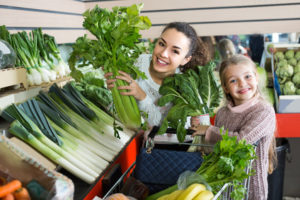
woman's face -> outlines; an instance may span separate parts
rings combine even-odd
[[[185,33],[180,32],[173,28],[171,28],[162,33],[155,46],[152,57],[153,68],[156,72],[160,73],[164,73],[167,75],[174,74],[176,69],[177,68],[181,65],[185,65],[189,60],[190,62],[191,56],[187,57],[186,56],[189,50],[190,40],[183,34]]]

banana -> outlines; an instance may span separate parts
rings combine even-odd
[[[158,198],[157,200],[177,200],[177,197],[184,191],[182,190],[177,190],[169,194],[164,195]]]
[[[205,190],[201,192],[192,200],[212,200],[214,196],[212,192],[208,190]]]
[[[168,197],[169,197],[168,200],[177,200],[177,199],[179,196],[184,190],[177,190],[175,191],[171,193],[170,193]]]
[[[198,184],[196,183],[191,185],[182,192],[177,199],[178,200],[193,200],[193,198],[201,192],[205,190],[206,190],[206,189],[205,185],[201,184]]]
[[[170,194],[167,194],[162,196],[158,198],[156,199],[158,200],[168,200],[170,198],[168,198]]]

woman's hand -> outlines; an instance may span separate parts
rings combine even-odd
[[[138,101],[142,100],[146,98],[146,94],[135,81],[135,80],[132,79],[131,76],[126,73],[122,71],[119,71],[120,75],[115,77],[117,78],[115,79],[110,79],[111,76],[113,76],[113,73],[109,72],[104,75],[107,80],[106,79],[107,87],[110,89],[114,87],[114,82],[118,79],[126,81],[129,85],[125,86],[120,86],[116,89],[123,90],[127,90],[127,92],[120,92],[121,95],[129,96],[130,95],[134,96]]]

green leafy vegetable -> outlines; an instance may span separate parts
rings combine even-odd
[[[184,127],[188,116],[196,116],[205,114],[210,113],[208,114],[213,115],[214,108],[218,107],[222,97],[222,91],[213,73],[215,66],[214,62],[211,62],[205,66],[198,66],[198,72],[193,70],[189,70],[183,74],[176,74],[171,77],[167,77],[164,81],[159,91],[162,96],[159,100],[158,103],[159,106],[163,106],[168,103],[173,103],[172,107],[164,120],[158,133],[163,134],[166,130],[168,126],[172,127],[177,129],[177,136],[178,140],[182,142],[185,139],[186,131]]]
[[[138,43],[141,36],[138,31],[150,28],[151,23],[147,16],[138,16],[143,5],[144,4],[135,5],[135,4],[129,7],[114,7],[111,12],[107,9],[103,9],[96,6],[93,10],[88,10],[83,14],[84,18],[83,26],[93,34],[96,38],[96,40],[88,39],[86,35],[77,39],[73,47],[74,50],[70,57],[69,62],[72,71],[71,76],[77,73],[76,65],[77,61],[80,61],[78,67],[86,66],[91,64],[95,68],[103,67],[105,73],[112,72],[114,76],[119,75],[118,71],[121,70],[130,74],[135,79],[140,77],[145,78],[145,76],[134,64],[140,53],[142,52]],[[133,96],[126,96],[120,95],[120,92],[117,87],[128,84],[122,80],[117,80],[115,86],[112,90],[113,99],[117,113],[121,121],[127,126],[133,128],[138,128],[141,124],[141,116],[136,101]]]

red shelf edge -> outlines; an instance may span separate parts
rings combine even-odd
[[[279,138],[285,137],[289,138],[300,137],[300,113],[278,113],[276,114],[277,124],[277,128],[276,137]]]
[[[139,152],[139,148],[141,143],[140,134],[137,134],[131,141],[121,154],[114,163],[110,165],[110,167],[114,166],[114,165],[119,163],[121,167],[123,173],[136,161],[136,157]],[[96,196],[102,197],[105,194],[102,194],[102,180],[105,175],[106,174],[104,174],[95,185],[92,190],[90,190],[88,194],[85,196],[84,200],[91,200]]]

